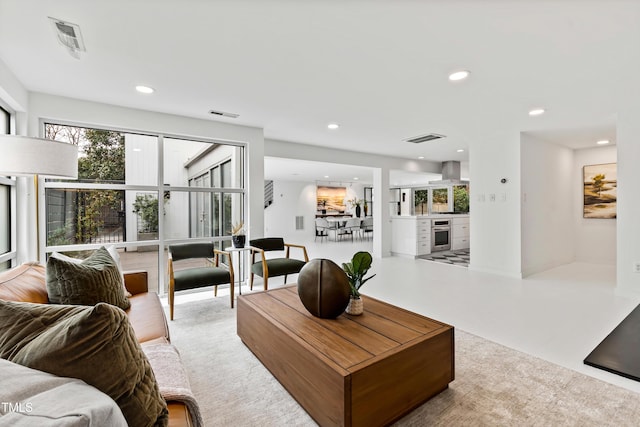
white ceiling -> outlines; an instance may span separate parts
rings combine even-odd
[[[640,68],[640,2],[636,0],[351,0],[238,0],[234,1],[176,0],[120,0],[100,1],[70,0],[0,0],[0,58],[29,90],[161,112],[211,119],[208,110],[215,109],[239,114],[238,119],[217,119],[225,122],[262,127],[267,138],[410,158],[425,156],[429,161],[467,160],[469,150],[482,149],[482,141],[498,130],[520,131],[575,148],[593,146],[597,139],[608,138],[615,142],[615,115],[638,89],[637,72]],[[87,51],[74,60],[57,41],[48,15],[80,25]],[[402,139],[430,132],[447,135],[444,140],[416,145]],[[451,84],[446,75],[461,68],[472,71],[468,80]],[[140,95],[132,89],[139,83],[155,87],[153,95]],[[530,118],[526,111],[540,105],[548,110],[543,116]],[[325,125],[337,121],[341,128],[331,132]]]
[[[366,167],[310,161],[297,160],[272,157],[265,157],[265,179],[269,180],[284,181],[293,181],[316,182],[323,185],[347,185],[351,183],[355,183],[365,185],[372,185],[373,177],[372,169]]]
[[[265,157],[265,179],[279,181],[290,181],[313,182],[322,185],[336,185],[340,186],[354,184],[371,186],[373,182],[373,168],[349,165],[271,157]],[[431,181],[442,180],[442,174],[391,170],[389,176],[389,183],[391,187],[406,187],[426,185]],[[462,180],[468,180],[468,164],[464,161],[461,168]]]

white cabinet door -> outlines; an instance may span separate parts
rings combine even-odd
[[[469,219],[467,216],[462,218],[453,218],[452,225],[452,242],[451,249],[453,250],[466,249],[470,247],[470,243],[469,236],[470,236]]]
[[[414,218],[392,218],[392,242],[391,251],[396,254],[401,254],[415,256],[417,240],[416,231],[416,222]]]
[[[417,246],[416,251],[417,255],[425,255],[431,253],[431,248],[430,229],[429,233],[423,234],[419,234],[417,238]]]
[[[452,242],[451,249],[453,250],[468,249],[470,246],[468,237],[464,238],[460,238],[458,239],[454,238]]]

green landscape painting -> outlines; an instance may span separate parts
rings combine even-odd
[[[588,165],[583,167],[584,200],[583,213],[583,218],[593,218],[616,219],[617,177],[616,163],[606,163],[608,164]]]

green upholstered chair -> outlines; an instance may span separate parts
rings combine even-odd
[[[268,277],[283,276],[286,284],[287,275],[298,273],[301,269],[308,261],[307,251],[305,246],[285,243],[283,238],[263,238],[250,240],[251,261],[250,289],[252,289],[255,274],[263,278],[264,284],[264,289],[268,290]],[[302,249],[304,261],[290,257],[290,248],[295,248]],[[284,257],[277,257],[267,258],[266,252],[271,251],[286,251]],[[260,254],[260,260],[256,261],[256,254]]]
[[[214,296],[217,296],[217,285],[230,283],[230,294],[231,308],[234,308],[234,275],[232,259],[229,253],[215,249],[212,242],[177,244],[169,246],[168,262],[170,319],[173,320],[174,312],[174,292],[210,286],[214,286]],[[227,256],[228,269],[220,266],[220,256]],[[181,264],[191,264],[190,266],[180,269],[175,269],[175,262],[187,261]],[[196,260],[201,258],[201,262],[197,265],[187,260]]]

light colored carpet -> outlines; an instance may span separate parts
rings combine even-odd
[[[398,421],[395,425],[402,426],[638,426],[640,417],[639,395],[635,393],[536,358],[456,329],[455,379],[446,390]],[[315,426],[314,422],[280,384],[243,344],[236,333],[236,310],[229,307],[227,298],[219,297],[176,305],[175,318],[170,324],[172,342],[178,347],[187,370],[193,391],[200,405],[206,426]]]

